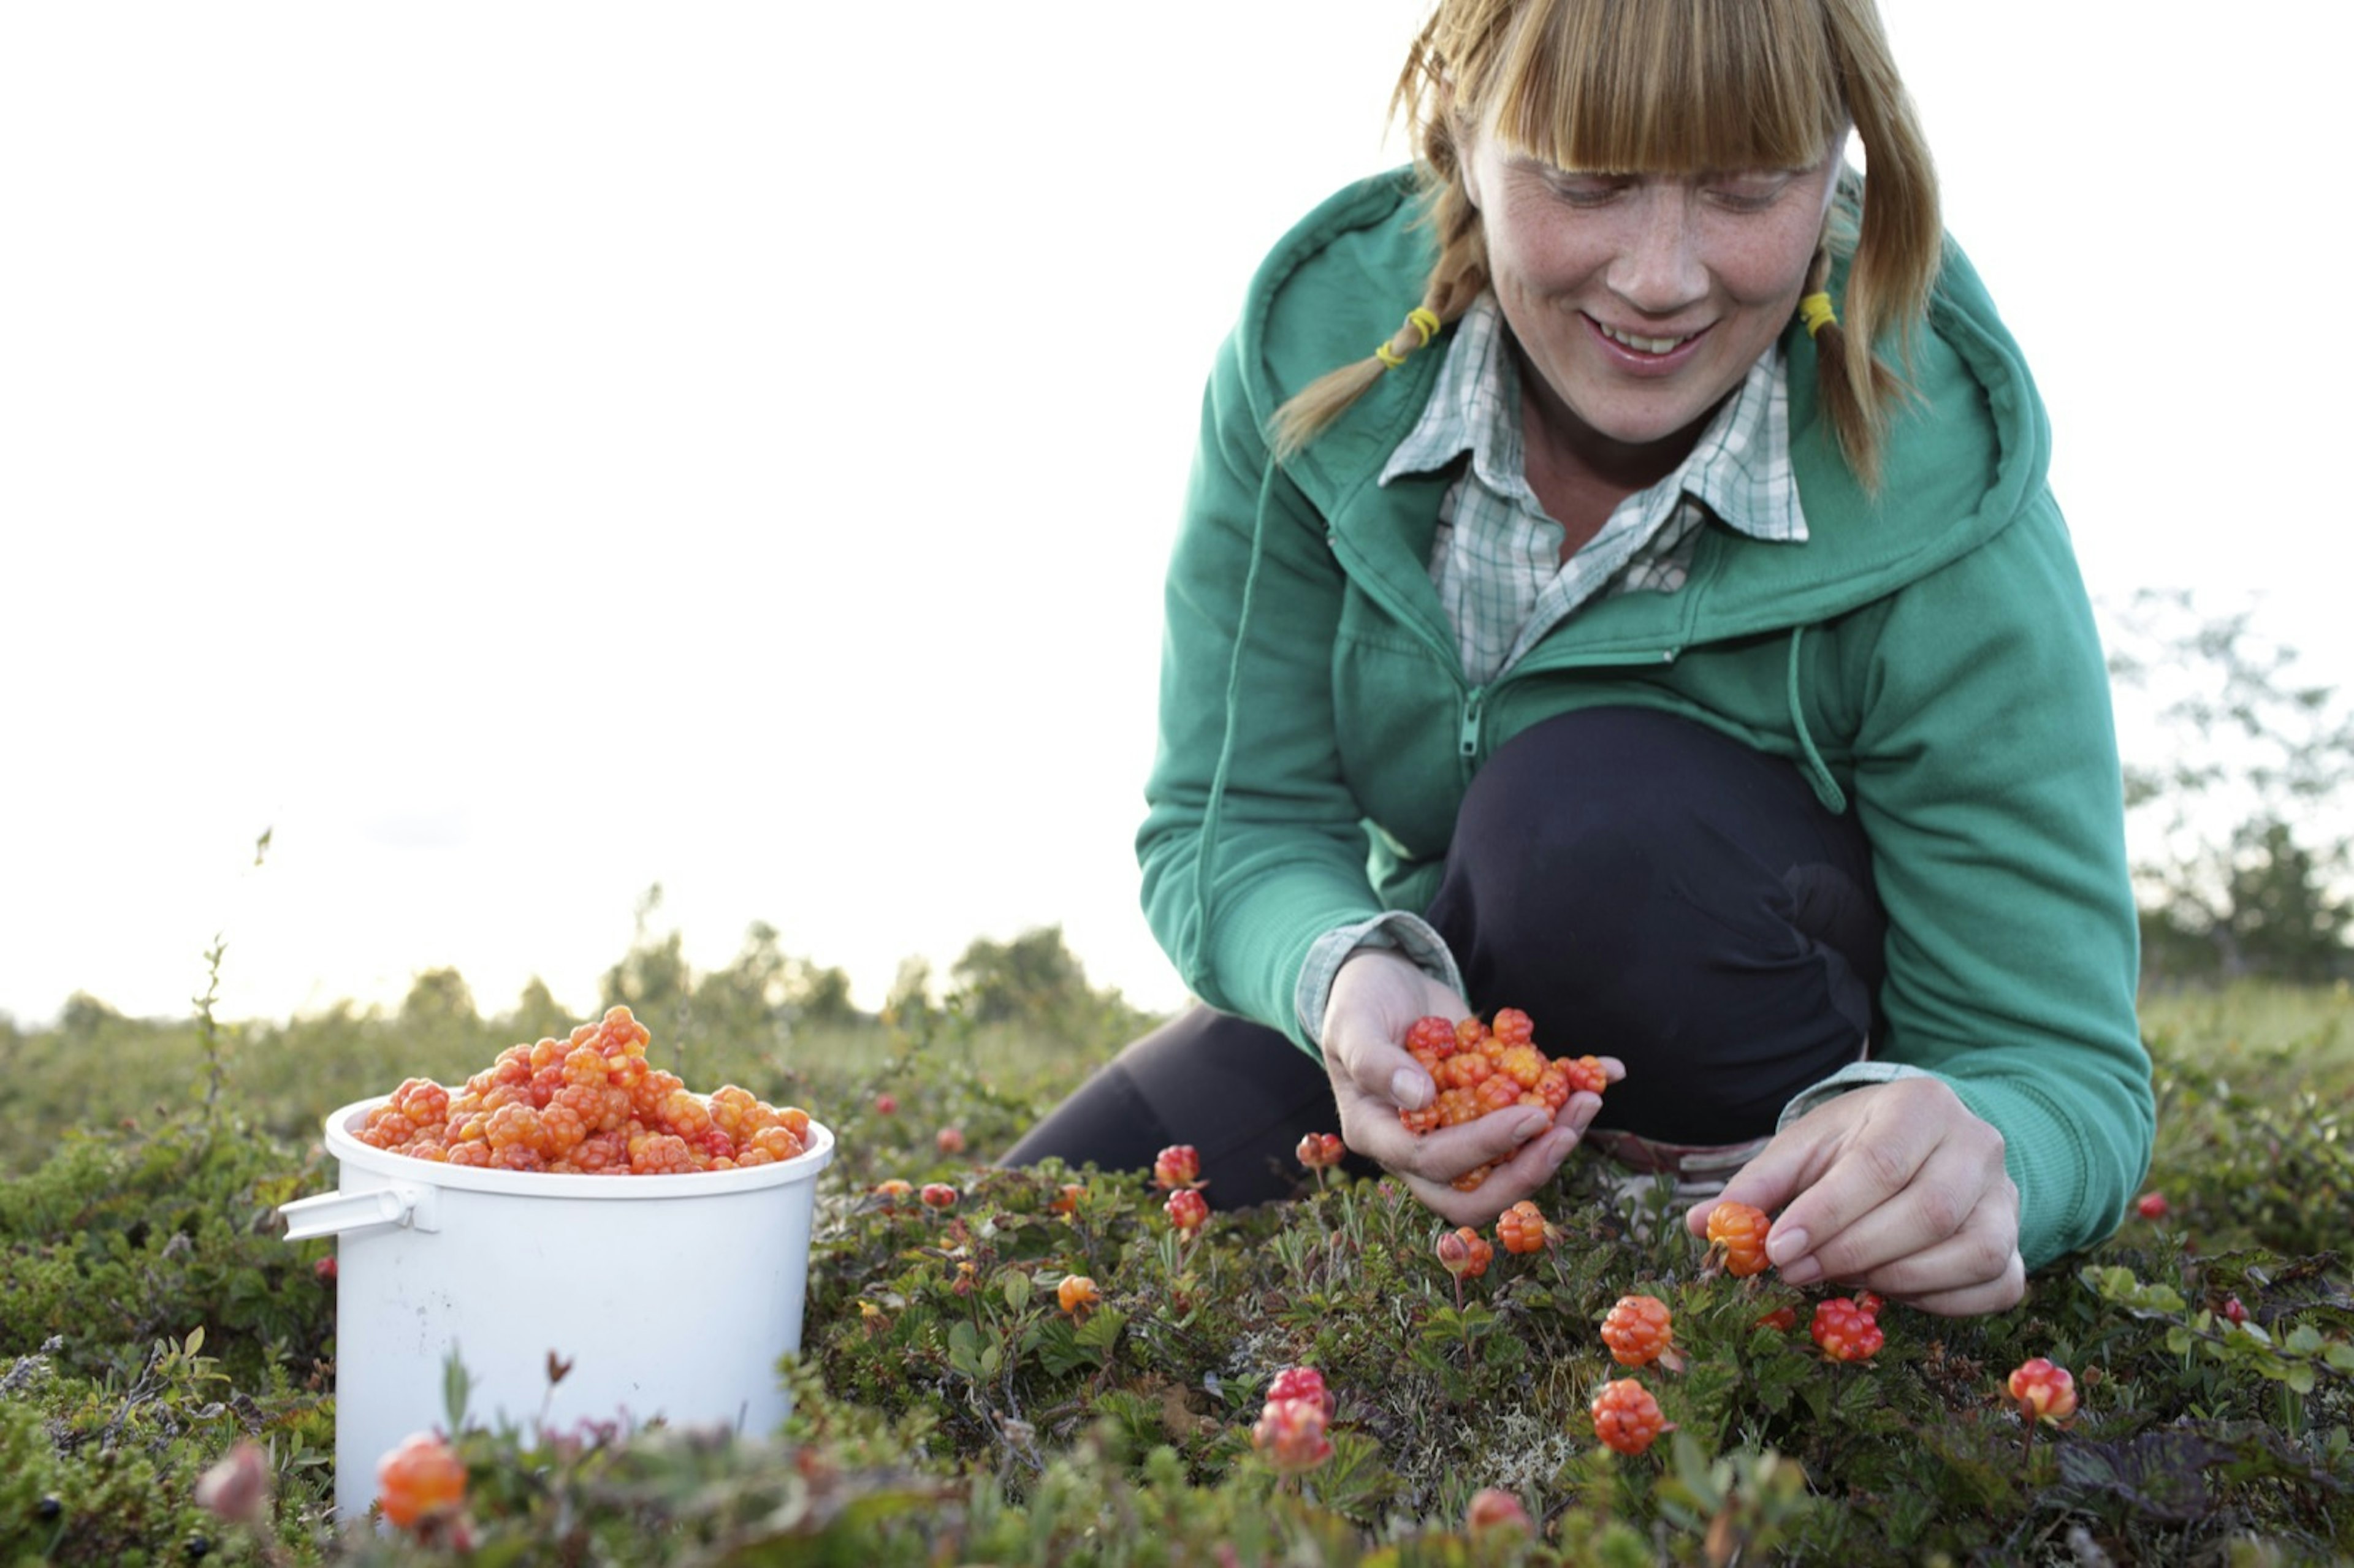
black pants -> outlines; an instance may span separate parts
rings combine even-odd
[[[1728,1144],[1768,1133],[1789,1097],[1855,1058],[1873,1031],[1885,927],[1861,827],[1823,809],[1796,768],[1688,720],[1646,709],[1604,708],[1563,715],[1515,736],[1477,776],[1462,807],[1440,889],[1425,915],[1456,956],[1475,1012],[1514,1006],[1531,1013],[1547,1054],[1617,1055],[1628,1075],[1608,1092],[1596,1124],[1681,1144]],[[1324,1069],[1275,1030],[1197,1006],[1129,1047],[1026,1135],[1004,1158],[1013,1166],[1053,1157],[1114,1169],[1142,1168],[1168,1143],[1196,1145],[1214,1203],[1229,1207],[1289,1195],[1303,1178],[1293,1151],[1303,1134],[1338,1130],[1338,1114]]]

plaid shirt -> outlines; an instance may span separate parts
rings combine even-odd
[[[1469,461],[1443,498],[1429,571],[1457,636],[1467,679],[1484,686],[1510,670],[1545,633],[1590,599],[1625,592],[1677,592],[1684,584],[1704,525],[1712,518],[1759,540],[1801,544],[1808,535],[1789,455],[1785,356],[1778,347],[1757,361],[1674,471],[1619,503],[1599,533],[1564,563],[1559,556],[1566,531],[1546,514],[1525,478],[1520,373],[1500,308],[1485,293],[1460,317],[1424,414],[1383,469],[1380,481],[1444,469],[1469,451]],[[1342,962],[1360,946],[1395,948],[1460,993],[1461,977],[1443,941],[1417,915],[1395,912],[1328,933],[1311,948],[1294,1002],[1310,1038],[1320,1040],[1331,984]]]
[[[1563,564],[1564,529],[1546,514],[1525,478],[1520,374],[1503,319],[1491,295],[1483,294],[1461,318],[1423,417],[1384,466],[1380,482],[1445,468],[1468,450],[1471,460],[1442,502],[1430,571],[1460,645],[1467,678],[1484,685],[1507,671],[1562,620],[1596,595],[1681,589],[1708,516],[1761,541],[1802,543],[1808,535],[1790,461],[1784,356],[1778,348],[1759,359],[1677,469],[1653,485],[1621,501],[1597,535]]]

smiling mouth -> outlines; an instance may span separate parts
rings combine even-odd
[[[1651,337],[1622,331],[1596,320],[1595,324],[1601,334],[1618,344],[1648,355],[1665,355],[1701,334],[1697,333],[1668,337]]]

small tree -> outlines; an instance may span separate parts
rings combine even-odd
[[[2324,980],[2354,967],[2347,938],[2354,927],[2354,853],[2342,802],[2354,773],[2354,721],[2334,686],[2297,680],[2298,652],[2257,632],[2250,609],[2219,616],[2202,613],[2188,592],[2143,590],[2117,618],[2110,660],[2130,753],[2135,725],[2154,736],[2158,761],[2127,761],[2125,781],[2129,824],[2137,842],[2135,874],[2142,895],[2146,976],[2170,978],[2264,976],[2303,981]]]

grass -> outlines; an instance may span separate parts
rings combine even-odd
[[[2147,1003],[2163,1120],[2152,1184],[2169,1209],[2042,1273],[2013,1312],[1960,1323],[1884,1308],[1885,1348],[1867,1364],[1825,1362],[1803,1330],[1826,1291],[1720,1276],[1662,1213],[1613,1203],[1581,1160],[1541,1201],[1559,1241],[1456,1286],[1432,1255],[1437,1223],[1388,1182],[1341,1182],[1178,1236],[1137,1173],[991,1171],[980,1165],[1118,1044],[929,1012],[902,1027],[657,1036],[696,1084],[726,1078],[810,1107],[837,1128],[843,1152],[822,1183],[794,1417],[783,1435],[461,1432],[475,1563],[1479,1563],[1849,1562],[2332,1562],[2354,1553],[2354,1306],[2338,1251],[2354,1217],[2354,1175],[2338,1115],[2354,1083],[2354,998],[2250,985]],[[345,1014],[228,1032],[210,1057],[196,1029],[85,1016],[53,1033],[0,1032],[11,1098],[0,1107],[0,1561],[456,1562],[452,1540],[336,1529],[330,1516],[335,1294],[313,1276],[328,1245],[278,1240],[275,1204],[333,1184],[314,1136],[324,1111],[419,1072],[451,1076],[482,1065],[525,1021]],[[1338,1396],[1329,1461],[1284,1476],[1254,1451],[1249,1432],[1275,1371],[1316,1365]],[[1640,1290],[1670,1305],[1685,1370],[1627,1372],[1607,1359],[1595,1329],[1617,1297]],[[1599,1448],[1584,1412],[1601,1383],[1631,1374],[1653,1390],[1675,1429],[1638,1457]],[[197,1477],[240,1441],[262,1445],[272,1491],[258,1521],[228,1523],[193,1501]],[[2001,1392],[2008,1370],[2039,1354],[2074,1371],[2084,1407],[2066,1426],[2027,1428]],[[1472,1494],[1492,1486],[1519,1499],[1533,1530],[1469,1534]],[[875,1195],[889,1178],[959,1187],[947,1214]],[[1075,1272],[1096,1281],[1103,1304],[1077,1319],[1059,1309],[1055,1287]],[[941,1155],[933,1132],[960,1128],[970,1152]],[[1797,1331],[1759,1321],[1789,1306]]]

